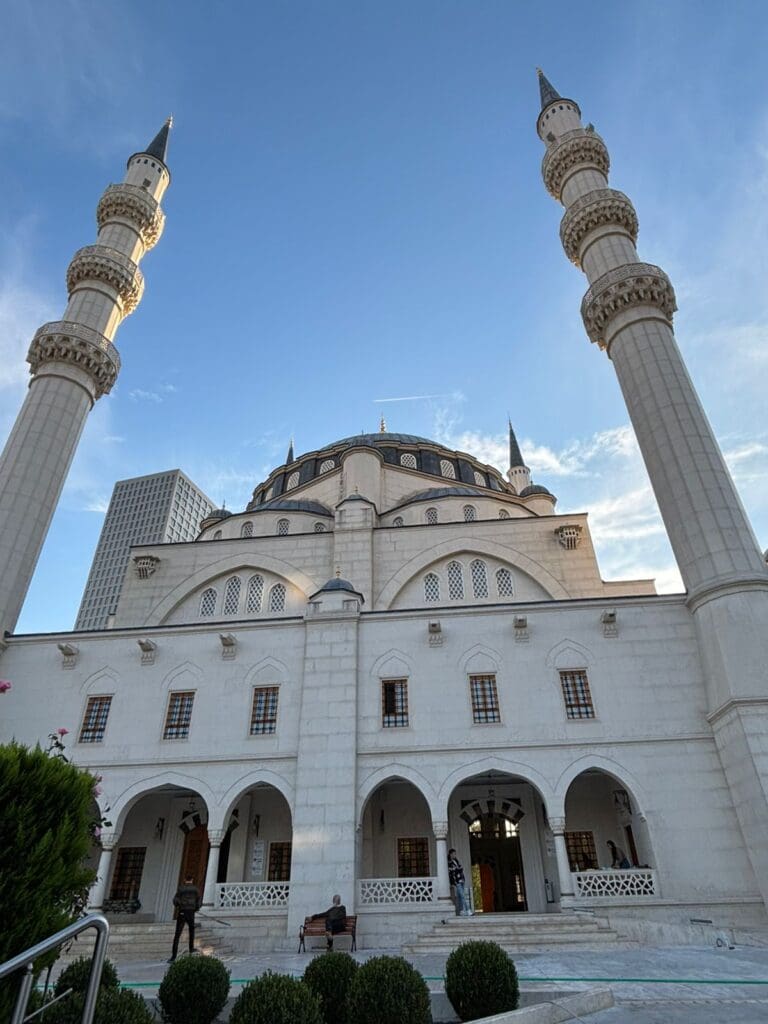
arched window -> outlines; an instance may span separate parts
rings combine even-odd
[[[225,592],[223,615],[233,615],[237,613],[241,588],[241,582],[240,578],[235,576],[230,578],[227,582]]]
[[[325,532],[325,525],[321,522],[315,522],[314,527],[314,533],[320,533]]]
[[[514,591],[511,571],[505,568],[501,568],[496,571],[496,578],[498,597],[510,597],[514,596]]]
[[[221,530],[217,530],[214,534],[213,538],[214,540],[218,540],[222,539],[222,532]]]
[[[299,480],[299,471],[293,471],[289,476],[286,485],[286,490],[290,490],[298,486]]]
[[[499,509],[498,518],[501,519],[509,519],[510,517],[509,512],[505,509]]]
[[[207,588],[201,596],[200,609],[199,613],[201,617],[210,617],[214,615],[217,602],[217,592],[215,588]]]
[[[477,515],[475,507],[471,505],[464,505],[463,510],[464,522],[471,522],[477,520]]]
[[[436,573],[428,573],[424,578],[424,591],[425,601],[429,603],[435,603],[439,601],[440,597],[440,580]]]
[[[425,520],[427,524],[432,525],[437,524],[438,520],[438,514],[437,509],[432,507],[427,509],[425,513]]]
[[[402,527],[404,524],[403,518],[401,516],[397,516],[393,521],[393,526],[396,527]]]
[[[253,536],[253,521],[248,521],[243,524],[241,531],[241,537],[246,538]]]
[[[456,474],[454,464],[446,459],[440,459],[440,470],[443,477],[451,479],[456,479]]]
[[[486,480],[484,474],[474,469],[474,478],[475,482],[478,486],[485,487],[486,485]]]
[[[488,591],[488,587],[486,566],[485,562],[479,559],[476,559],[471,562],[470,568],[474,597],[477,599],[487,598],[489,596]]]
[[[403,453],[400,458],[400,465],[406,468],[417,469],[417,460],[415,455],[411,453]]]
[[[282,584],[278,583],[271,588],[269,598],[269,612],[281,612],[285,610],[286,587]]]
[[[455,561],[448,564],[447,569],[449,593],[450,600],[464,600],[464,590],[463,569],[461,563]]]
[[[335,467],[335,459],[325,459],[321,464],[319,469],[319,473],[323,474],[334,469]]]
[[[249,614],[258,614],[261,610],[262,599],[264,583],[263,578],[259,575],[255,575],[249,578],[246,595],[246,612]]]
[[[278,520],[277,527],[277,535],[282,536],[286,536],[289,532],[289,519],[282,519]]]

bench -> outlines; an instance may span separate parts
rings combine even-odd
[[[325,917],[316,918],[306,917],[303,925],[299,930],[299,946],[297,952],[306,951],[305,938],[326,938],[326,932]],[[332,938],[336,939],[342,936],[346,935],[351,937],[351,951],[356,951],[356,929],[357,915],[345,917],[344,929],[335,933]]]

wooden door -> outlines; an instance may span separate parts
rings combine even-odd
[[[190,874],[200,893],[201,899],[203,894],[209,850],[207,827],[203,825],[198,825],[186,834],[182,856],[179,878],[179,885],[183,884],[185,878]]]

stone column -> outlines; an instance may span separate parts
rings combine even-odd
[[[566,909],[572,905],[574,897],[574,891],[573,882],[565,839],[565,817],[559,818],[549,818],[549,824],[553,833],[558,872],[561,909]]]
[[[104,901],[110,876],[112,854],[119,841],[120,833],[102,833],[101,835],[101,851],[96,880],[91,887],[89,895],[88,908],[93,910],[102,908]]]
[[[447,847],[448,821],[433,821],[433,829],[436,842],[437,894],[438,901],[450,901],[450,884],[447,860],[448,860]]]
[[[206,907],[213,907],[216,903],[216,888],[221,846],[226,836],[226,830],[208,830],[208,837],[210,846],[207,864],[202,905]]]

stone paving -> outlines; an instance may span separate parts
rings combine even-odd
[[[563,950],[525,954],[514,957],[520,976],[527,988],[539,984],[548,991],[583,989],[598,983],[611,985],[617,1004],[614,1008],[589,1016],[590,1024],[745,1024],[764,1024],[768,1019],[768,947],[740,947],[731,951],[694,947],[637,947],[629,949]],[[259,955],[235,955],[225,959],[234,982],[247,980],[269,969],[300,976],[313,954],[271,953]],[[124,961],[118,965],[122,981],[138,983],[146,994],[153,994],[166,968],[164,961]],[[409,957],[434,990],[441,990],[446,956],[434,955]],[[381,953],[396,954],[398,950],[363,950],[354,955],[360,961]]]

